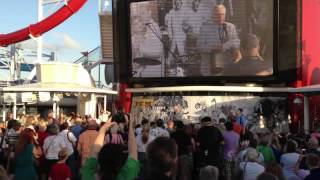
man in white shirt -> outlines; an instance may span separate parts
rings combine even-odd
[[[76,145],[77,140],[73,133],[72,132],[68,130],[68,125],[67,123],[63,123],[61,126],[61,131],[58,135],[62,137],[63,137],[64,140],[67,146],[68,156],[72,155],[74,152],[74,148]]]
[[[170,137],[170,135],[168,131],[163,128],[163,120],[159,119],[158,119],[156,123],[157,127],[153,129],[150,130],[150,134],[156,138],[159,137]]]
[[[58,161],[58,154],[63,148],[67,148],[67,146],[66,142],[63,137],[58,135],[59,131],[59,127],[57,124],[53,124],[49,126],[49,133],[51,135],[44,139],[43,150],[46,160],[46,173],[49,173],[52,165]]]
[[[60,136],[64,139],[66,146],[66,147],[68,154],[68,158],[66,162],[68,166],[69,166],[71,170],[73,175],[75,175],[76,171],[76,168],[74,162],[75,157],[74,154],[74,149],[76,146],[77,139],[74,134],[70,131],[69,132],[68,126],[69,128],[67,121],[60,126],[61,130],[61,132],[57,135]]]
[[[183,21],[185,18],[185,14],[181,9],[183,4],[182,0],[173,0],[173,7],[165,17],[165,26],[166,24],[168,34],[171,41],[171,45],[170,50],[171,52],[169,57],[170,63],[174,63],[177,59],[176,58],[181,55],[185,55],[185,48],[184,50],[186,35],[183,29]]]

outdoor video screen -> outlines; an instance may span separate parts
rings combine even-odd
[[[132,68],[132,77],[138,78],[159,77],[199,77],[204,76],[208,77],[213,76],[268,76],[273,74],[273,16],[274,0],[181,0],[154,0],[152,1],[130,2],[130,9],[131,54]]]

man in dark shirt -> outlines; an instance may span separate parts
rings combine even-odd
[[[9,129],[13,128],[13,126],[15,122],[14,123],[13,113],[9,113],[8,119],[7,122],[7,129]]]
[[[185,127],[182,121],[176,121],[176,130],[173,134],[172,132],[171,138],[175,140],[178,146],[178,168],[177,179],[190,180],[191,180],[192,176],[191,175],[192,166],[189,166],[193,163],[191,162],[190,161],[189,154],[191,147],[191,139],[187,134],[185,131]]]
[[[147,176],[145,177],[138,178],[138,180],[169,180],[173,179],[177,161],[177,146],[174,140],[171,139],[166,137],[158,137],[147,146],[146,155],[147,153],[148,169]]]
[[[310,169],[310,174],[303,180],[319,180],[320,178],[320,166],[319,168],[320,158],[315,154],[308,154],[306,158],[306,161],[307,165]]]
[[[272,61],[263,59],[260,55],[260,42],[257,36],[253,34],[246,34],[241,38],[240,47],[242,58],[228,67],[224,69],[224,75],[229,76],[264,76],[271,75],[273,70],[272,69]]]
[[[221,150],[223,143],[223,137],[221,133],[218,128],[214,127],[211,122],[211,118],[209,117],[205,117],[200,120],[203,125],[204,126],[200,128],[198,132],[198,142],[200,145],[199,149],[200,151],[200,159],[201,163],[200,166],[212,165],[218,167],[221,171],[221,163],[223,158]]]

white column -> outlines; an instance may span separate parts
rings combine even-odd
[[[16,119],[17,117],[17,109],[16,100],[15,98],[13,105],[13,119]]]
[[[56,118],[57,117],[57,113],[56,115],[57,112],[56,109],[57,111],[57,103],[55,100],[53,103],[53,118]]]
[[[57,103],[57,107],[55,108],[57,108],[56,113],[57,111],[57,117],[60,118],[60,108],[59,103]]]
[[[23,106],[23,114],[26,115],[26,103],[24,103]]]
[[[107,108],[107,95],[104,95],[104,108],[103,106],[104,112],[106,112]]]
[[[5,122],[6,120],[6,116],[5,105],[3,105],[3,110],[2,114],[3,118],[2,116],[2,121]]]
[[[92,117],[92,118],[96,118],[96,111],[95,113],[96,109],[96,102],[95,97],[96,99],[95,94],[91,94],[90,105],[90,113]]]
[[[306,134],[309,134],[310,130],[309,125],[309,100],[308,96],[305,95],[304,98],[304,130]]]

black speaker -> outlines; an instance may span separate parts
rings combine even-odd
[[[287,0],[285,1],[279,0],[279,10],[278,22],[278,39],[274,40],[278,41],[277,54],[277,62],[276,67],[277,71],[276,71],[278,79],[279,80],[292,81],[296,80],[297,76],[297,62],[300,58],[298,52],[298,44],[297,37],[301,37],[298,31],[298,27],[300,19],[300,13],[299,0]]]
[[[130,33],[129,24],[129,20],[130,16],[128,16],[129,4],[127,0],[113,0],[113,32],[114,42],[113,40],[114,46],[114,81],[119,82],[128,82],[128,81],[130,77],[129,72],[131,72],[130,57],[129,42]]]

